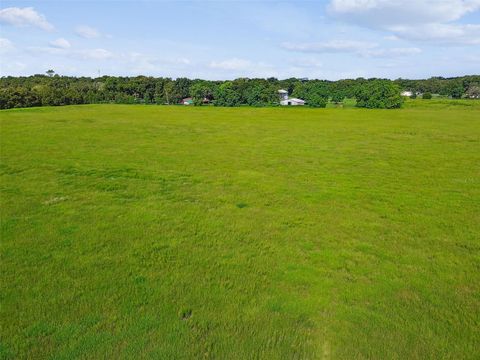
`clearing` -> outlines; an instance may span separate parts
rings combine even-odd
[[[480,347],[480,101],[415,101],[400,110],[173,107],[162,106],[94,105],[0,111],[1,137],[1,335],[0,358],[86,358],[347,359],[477,359]]]

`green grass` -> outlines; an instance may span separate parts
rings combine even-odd
[[[292,359],[476,359],[480,350],[480,102],[410,101],[400,110],[173,107],[114,105],[97,105],[0,111],[1,137],[1,335],[0,358],[33,358]]]

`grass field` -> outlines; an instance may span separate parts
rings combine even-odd
[[[415,100],[399,110],[248,108],[202,108],[116,105],[96,105],[0,111],[1,149],[1,358],[70,359],[74,358],[239,359],[479,359],[480,344],[480,102],[467,101]]]

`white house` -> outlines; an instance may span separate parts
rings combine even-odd
[[[280,101],[280,104],[286,106],[290,105],[293,106],[300,106],[305,105],[305,101],[301,99],[293,98],[288,98],[288,99]]]
[[[402,91],[401,94],[401,96],[407,97],[411,97],[413,94],[413,92],[411,91]]]
[[[280,105],[285,106],[300,106],[305,105],[305,101],[301,99],[293,98],[289,98],[288,93],[288,91],[283,89],[279,89],[278,92],[280,100]]]

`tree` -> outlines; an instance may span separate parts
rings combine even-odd
[[[326,97],[323,97],[317,94],[314,94],[310,96],[307,102],[307,105],[311,107],[324,108],[326,107],[328,100]]]
[[[174,82],[170,80],[165,83],[163,87],[164,95],[166,102],[166,104],[177,104],[181,98],[176,91],[175,87]]]
[[[193,98],[195,104],[203,104],[205,98],[219,106],[271,106],[278,105],[278,89],[286,89],[292,96],[304,99],[309,106],[323,106],[325,99],[331,98],[333,102],[339,103],[345,98],[357,97],[358,106],[365,107],[392,108],[399,107],[402,101],[399,97],[399,89],[426,93],[437,93],[455,98],[461,97],[470,98],[479,97],[480,76],[476,75],[453,78],[432,78],[424,80],[414,80],[398,79],[394,81],[377,79],[368,79],[361,78],[335,81],[315,80],[301,81],[295,78],[280,80],[274,78],[264,79],[239,78],[233,81],[215,81],[161,78],[143,76],[127,77],[102,76],[97,78],[58,76],[52,69],[45,73],[24,77],[0,76],[0,108],[75,104],[88,103],[137,103],[178,104],[181,99],[189,96]]]
[[[466,97],[474,99],[479,99],[480,97],[480,84],[476,83],[478,84],[471,84],[466,92]]]
[[[225,106],[230,107],[235,106],[239,106],[241,103],[240,92],[233,90],[233,83],[230,81],[226,81],[218,87],[215,93],[215,99],[214,106]]]
[[[392,82],[388,80],[371,80],[359,86],[356,92],[357,107],[374,108],[382,108],[386,109],[399,108],[402,106],[404,100],[400,93],[400,88]]]
[[[422,99],[432,99],[432,94],[428,92],[427,92],[422,95]]]
[[[312,107],[320,107],[325,108],[328,101],[328,90],[326,84],[323,82],[314,80],[310,82],[297,82],[294,89],[292,96],[305,100],[307,104]]]
[[[332,102],[333,102],[337,105],[343,101],[345,97],[345,95],[343,91],[339,90],[335,90],[332,94],[331,98]]]
[[[203,105],[205,100],[209,101],[213,99],[213,92],[214,90],[210,83],[206,81],[200,81],[202,82],[197,82],[193,84],[190,88],[190,94],[193,100],[193,102],[195,106],[199,106]]]

